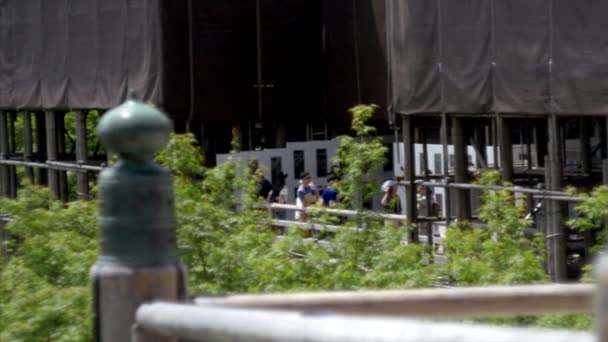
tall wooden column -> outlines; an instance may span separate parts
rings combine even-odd
[[[4,160],[8,158],[9,150],[9,142],[7,122],[7,112],[0,110],[0,159]],[[10,167],[7,165],[0,165],[0,196],[4,197],[8,197],[11,195],[10,190],[11,186],[10,181]]]
[[[444,196],[445,210],[444,210],[446,221],[446,225],[450,223],[452,217],[451,206],[451,189],[448,187],[450,179],[449,168],[448,130],[447,113],[442,113],[441,117],[440,138],[442,146],[442,154],[443,181],[445,186],[444,191]]]
[[[468,174],[468,156],[465,142],[463,122],[463,118],[453,117],[452,120],[452,136],[454,148],[455,172],[455,183],[467,183],[469,179]],[[471,217],[470,194],[468,190],[462,189],[453,189],[456,197],[455,205],[456,203],[456,218],[460,221],[469,220]]]
[[[550,209],[551,224],[548,228],[546,237],[549,255],[548,256],[551,260],[552,269],[549,270],[553,281],[562,281],[566,280],[566,258],[565,229],[562,216],[563,204],[557,201],[552,201],[549,207]],[[550,177],[549,189],[559,191],[562,187],[562,180],[561,141],[559,125],[557,115],[551,114],[548,118],[548,128],[549,142],[548,146],[549,154],[548,162]]]
[[[405,214],[410,222],[412,224],[416,225],[416,203],[415,180],[415,170],[414,143],[413,132],[412,117],[408,115],[402,115],[402,138],[404,146],[404,178],[406,183],[405,190]],[[410,242],[418,242],[417,226],[415,227],[410,236]]]
[[[37,160],[40,162],[44,162],[47,160],[46,155],[47,155],[46,136],[46,118],[44,112],[35,112],[35,134],[36,138],[35,140]],[[37,168],[37,183],[42,185],[47,184],[48,180],[47,169]]]
[[[59,112],[55,114],[56,123],[57,141],[57,149],[58,161],[60,156],[65,155],[66,151],[65,126],[65,112]],[[62,201],[67,202],[68,200],[68,190],[67,171],[58,171],[59,189],[59,197]]]
[[[80,111],[76,111],[76,156],[78,164],[86,164],[88,160],[87,141],[86,112]],[[77,172],[77,181],[78,199],[89,199],[89,180],[87,172]]]
[[[23,158],[25,162],[32,162],[33,146],[33,138],[32,129],[31,114],[28,110],[21,113],[23,118],[23,143],[24,151]],[[30,167],[25,167],[25,176],[33,185],[34,181],[34,170]]]
[[[8,121],[9,152],[8,150],[8,154],[13,156],[16,152],[16,135],[15,124],[17,112],[9,112],[7,117]],[[18,182],[16,166],[11,164],[9,167],[10,189],[9,188],[11,198],[17,198],[17,188]]]
[[[501,115],[497,115],[497,131],[499,148],[500,160],[500,166],[502,178],[503,182],[513,182],[513,160],[511,135],[511,131],[510,126],[508,120]]]
[[[47,157],[47,161],[56,161],[58,157],[57,142],[57,131],[55,113],[52,111],[45,111],[46,119],[46,139]],[[49,189],[53,195],[56,199],[60,199],[59,175],[58,171],[52,169],[48,169],[48,185]]]
[[[589,131],[589,118],[585,117],[579,117],[579,139],[580,149],[579,158],[579,162],[581,173],[589,175],[591,171],[591,149]]]

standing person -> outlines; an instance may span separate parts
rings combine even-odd
[[[297,190],[296,205],[300,208],[304,209],[316,203],[318,199],[318,193],[316,187],[312,182],[312,179],[309,172],[303,172],[301,175],[301,183]],[[305,221],[305,213],[301,211],[297,211],[295,216],[296,220]]]
[[[275,203],[283,204],[287,204],[288,196],[288,188],[285,181],[288,175],[280,171],[276,184],[274,184],[273,188],[270,192],[267,199],[270,204]],[[280,219],[286,219],[286,210],[279,210],[274,212],[276,217]]]
[[[335,206],[337,202],[338,192],[336,188],[337,179],[338,178],[332,175],[328,179],[328,183],[327,187],[323,192],[321,196],[323,200],[323,205],[327,207],[335,207]]]
[[[383,183],[381,188],[383,195],[381,200],[381,204],[383,208],[392,213],[401,214],[402,209],[400,199],[397,193],[397,183],[393,180],[388,180]]]

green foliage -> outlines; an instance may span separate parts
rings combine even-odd
[[[409,227],[387,224],[371,212],[360,210],[358,216],[344,222],[314,212],[306,217],[318,223],[340,224],[349,228],[333,233],[324,233],[325,246],[310,238],[310,232],[293,227],[278,237],[261,199],[257,195],[261,171],[246,166],[235,158],[208,170],[201,165],[204,159],[193,135],[172,135],[170,144],[157,155],[157,161],[171,169],[175,177],[178,247],[181,258],[188,268],[190,293],[213,292],[270,292],[310,290],[408,288],[429,286],[438,275],[450,278],[458,285],[523,284],[547,281],[542,264],[544,260],[542,237],[528,238],[522,233],[530,224],[509,193],[501,191],[485,191],[479,215],[488,225],[488,229],[474,229],[466,222],[451,226],[448,231],[447,246],[449,261],[446,268],[433,267],[429,246],[403,243]],[[0,212],[14,218],[7,227],[11,234],[9,244],[11,256],[6,265],[0,267],[0,341],[91,341],[91,311],[88,269],[94,264],[97,247],[97,201],[72,202],[67,205],[51,200],[48,190],[26,185],[21,189],[18,200],[0,200]],[[353,128],[357,137],[342,137],[337,160],[343,180],[340,187],[343,205],[360,208],[361,201],[376,196],[379,188],[375,177],[385,161],[385,148],[366,122],[373,114],[374,106],[358,106],[353,109]],[[572,315],[490,320],[494,322],[523,323],[574,328],[589,328],[589,316]],[[482,176],[481,184],[490,185],[497,181],[496,173]]]
[[[350,110],[353,116],[352,129],[355,133],[355,137],[341,136],[336,161],[339,166],[339,171],[342,178],[338,186],[339,192],[348,206],[360,209],[363,202],[372,200],[374,196],[378,194],[379,185],[377,173],[382,171],[384,165],[387,161],[386,156],[387,148],[383,145],[381,137],[375,137],[375,128],[366,124],[378,106],[372,105],[358,105]]]
[[[536,237],[529,238],[524,235],[524,230],[531,226],[531,221],[525,218],[525,209],[515,203],[512,193],[504,190],[491,190],[485,189],[482,195],[482,205],[479,209],[479,218],[487,224],[487,229],[472,228],[467,222],[452,225],[448,230],[447,243],[448,264],[445,270],[447,276],[461,286],[482,285],[507,285],[536,283],[548,281],[543,265],[545,259],[543,244],[543,238],[539,233]],[[482,175],[479,184],[488,186],[497,184],[500,176],[495,172],[489,172]]]
[[[97,207],[96,202],[73,202],[66,206],[51,200],[50,193],[44,188],[27,185],[20,192],[17,201],[5,200],[0,201],[0,210],[13,219],[6,228],[10,233],[9,245],[11,256],[6,265],[0,268],[0,341],[89,341],[92,337],[88,272],[95,259],[96,253],[96,230]]]

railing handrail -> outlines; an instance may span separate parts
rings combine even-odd
[[[306,341],[331,342],[369,342],[374,341],[393,342],[418,342],[422,341],[445,342],[479,341],[494,342],[530,341],[539,342],[589,342],[597,340],[592,334],[582,332],[539,330],[541,329],[465,324],[429,322],[390,318],[382,318],[351,316],[346,317],[322,312],[265,311],[261,310],[210,307],[165,303],[141,304],[136,313],[134,335],[134,341],[144,340],[140,336],[149,336],[153,334],[157,336],[174,337],[195,341],[235,341],[266,342],[283,341],[302,342]]]
[[[402,316],[421,318],[457,318],[502,315],[524,315],[554,313],[592,313],[592,300],[596,285],[588,284],[553,284],[545,285],[455,288],[443,289],[422,289],[340,292],[245,295],[237,295],[225,297],[199,297],[194,300],[197,305],[282,310],[327,311],[345,314]]]
[[[285,210],[305,212],[310,213],[314,213],[318,212],[332,214],[340,216],[349,217],[357,217],[362,215],[362,211],[329,208],[316,206],[303,208],[292,204],[287,204],[273,203],[268,205],[272,211],[278,209]],[[407,216],[403,215],[383,213],[372,211],[366,211],[363,213],[383,219],[390,220],[399,221],[403,221],[407,220]]]

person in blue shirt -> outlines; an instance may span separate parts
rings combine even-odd
[[[333,175],[328,178],[328,186],[324,190],[322,194],[322,197],[324,206],[329,207],[333,207],[335,206],[337,202],[338,192],[336,188],[336,184],[338,179],[334,176]]]

